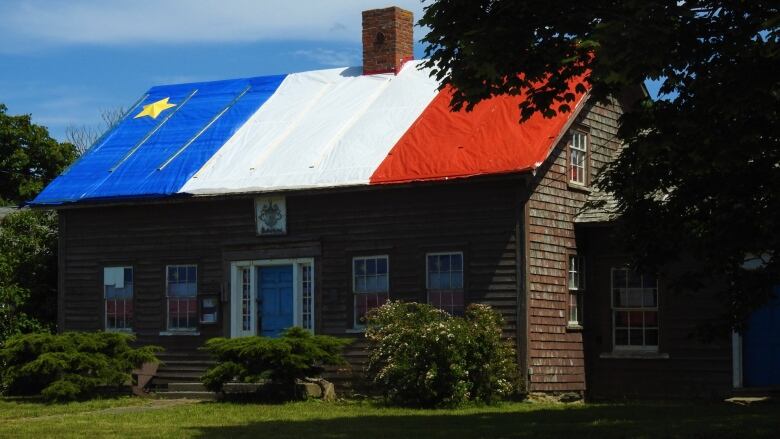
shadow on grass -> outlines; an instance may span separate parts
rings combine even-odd
[[[407,415],[396,412],[384,415],[374,409],[370,415],[354,417],[354,413],[329,419],[253,422],[240,426],[198,428],[191,432],[194,437],[235,439],[244,437],[297,438],[309,437],[343,439],[352,438],[521,438],[562,437],[575,433],[580,437],[607,438],[645,437],[649,438],[670,437],[699,438],[748,437],[777,437],[780,432],[780,405],[766,404],[747,407],[723,404],[701,405],[630,404],[626,405],[590,405],[535,408],[531,405],[516,411],[489,410],[482,413],[460,414],[437,412],[414,411]],[[334,404],[333,409],[339,411],[339,406]],[[260,405],[253,410],[263,410]]]

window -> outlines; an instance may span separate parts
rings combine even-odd
[[[658,316],[658,279],[653,275],[639,273],[626,268],[612,268],[612,276],[613,329],[614,327],[613,339],[615,349],[632,349],[657,350],[659,337]]]
[[[569,146],[569,182],[581,185],[587,185],[587,148],[588,138],[586,134],[581,132],[577,131],[573,132]]]
[[[313,299],[313,281],[312,264],[308,263],[304,264],[300,264],[301,292],[302,305],[301,316],[302,326],[303,328],[313,332],[314,328]]]
[[[462,315],[464,311],[463,252],[454,253],[435,253],[427,254],[426,269],[426,286],[428,294],[428,303],[453,315]]]
[[[568,306],[568,322],[569,326],[582,326],[583,320],[583,308],[585,284],[585,262],[584,257],[576,255],[569,255],[568,276],[569,303]]]
[[[168,325],[168,330],[181,331],[193,331],[197,329],[197,265],[167,265],[166,287],[167,303]]]
[[[104,267],[104,288],[105,310],[105,329],[108,331],[131,331],[133,323],[133,267]]]
[[[357,257],[353,259],[353,274],[354,310],[355,310],[354,321],[355,326],[361,326],[365,324],[365,317],[367,312],[382,305],[388,300],[389,284],[388,276],[389,272],[388,256],[372,256],[368,257]]]

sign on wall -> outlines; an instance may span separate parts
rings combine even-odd
[[[273,197],[259,197],[255,199],[255,215],[258,235],[275,235],[286,234],[286,221],[287,219],[285,197],[281,196]]]

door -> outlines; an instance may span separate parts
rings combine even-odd
[[[748,320],[748,326],[743,336],[744,386],[749,387],[775,387],[780,386],[780,285],[774,289],[774,298],[770,302],[754,312]]]
[[[257,295],[260,312],[260,335],[271,337],[279,336],[281,331],[294,325],[294,296],[293,265],[283,265],[279,266],[265,266],[257,267],[258,289]]]

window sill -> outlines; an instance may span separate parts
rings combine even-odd
[[[200,332],[198,331],[162,331],[158,333],[161,336],[200,336]]]
[[[589,194],[593,192],[592,188],[585,185],[574,183],[568,180],[567,184],[569,189]]]
[[[580,332],[583,330],[583,326],[575,322],[568,322],[566,328],[567,332]]]
[[[619,351],[608,352],[604,352],[599,355],[599,358],[604,359],[629,359],[652,360],[666,360],[670,358],[668,353],[663,353],[648,351]]]

